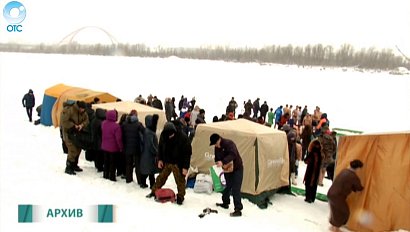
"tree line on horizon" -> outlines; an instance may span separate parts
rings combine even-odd
[[[0,44],[0,51],[7,52],[48,53],[57,54],[81,54],[111,56],[116,55],[142,57],[166,57],[175,56],[180,58],[214,60],[220,60],[230,62],[254,62],[262,64],[271,63],[305,66],[352,67],[364,69],[385,70],[393,70],[399,67],[405,67],[410,70],[410,61],[405,57],[395,55],[392,49],[383,49],[379,50],[373,47],[356,50],[351,44],[345,44],[337,49],[331,46],[325,46],[320,44],[301,46],[294,46],[290,44],[286,46],[274,45],[261,48],[244,47],[240,48],[231,48],[227,46],[211,46],[196,48],[186,48],[182,47],[176,48],[160,47],[151,48],[143,44],[119,44],[105,45],[101,44],[87,45],[76,43],[61,45],[47,45],[43,44],[33,45],[9,44]]]

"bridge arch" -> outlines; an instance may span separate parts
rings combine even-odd
[[[109,39],[105,42],[103,42],[103,37],[95,39],[94,37],[95,42],[91,42],[91,43],[96,44],[102,43],[103,44],[108,44],[106,43],[113,45],[118,45],[118,42],[113,35],[104,29],[100,27],[96,26],[84,26],[70,33],[63,38],[59,43],[59,45],[68,45],[72,44],[76,42],[81,44],[81,41],[76,41],[76,39],[80,36],[85,33],[89,33],[90,32],[96,34],[101,34],[105,36],[105,39]],[[98,41],[101,40],[100,42]]]

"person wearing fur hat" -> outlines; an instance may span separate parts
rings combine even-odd
[[[73,133],[70,131],[76,131],[78,132],[83,130],[89,124],[89,120],[88,116],[86,112],[86,103],[83,101],[77,101],[76,104],[66,106],[61,113],[61,124],[63,135],[63,140],[67,147],[68,151],[65,173],[72,175],[75,175],[75,171],[79,172],[83,171],[78,165],[78,160],[82,149],[74,144],[69,138],[68,133]]]
[[[30,122],[32,122],[32,110],[35,105],[35,97],[32,89],[29,89],[28,93],[26,93],[23,97],[22,101],[23,107],[27,108],[26,109],[27,114]]]
[[[151,189],[151,193],[146,196],[149,198],[154,197],[156,190],[160,189],[165,184],[168,177],[172,172],[176,183],[178,192],[176,201],[178,205],[182,205],[185,195],[185,186],[186,188],[185,177],[189,169],[192,152],[192,148],[188,137],[178,126],[178,130],[175,124],[180,124],[179,121],[173,121],[176,123],[170,122],[166,123],[160,137],[158,149],[158,168],[162,170],[157,177],[154,185]]]

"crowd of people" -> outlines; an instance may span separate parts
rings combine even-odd
[[[117,110],[92,109],[91,104],[100,102],[97,97],[90,104],[83,101],[67,101],[60,116],[60,125],[63,149],[67,156],[65,173],[72,175],[83,170],[77,165],[82,149],[86,150],[86,159],[94,162],[97,171],[102,173],[103,178],[116,182],[118,177],[125,179],[125,183],[133,183],[134,171],[138,186],[142,188],[150,188],[149,198],[155,196],[155,191],[164,185],[169,175],[173,173],[178,191],[175,203],[182,205],[185,197],[186,179],[192,153],[191,144],[197,124],[205,123],[205,110],[198,107],[194,96],[190,101],[182,95],[178,103],[179,114],[176,113],[175,97],[166,98],[164,104],[155,96],[149,95],[146,101],[140,94],[133,102],[151,106],[165,111],[167,121],[158,139],[156,134],[159,116],[155,114],[145,116],[145,126],[140,122],[136,109],[119,117]],[[285,132],[288,140],[289,160],[289,186],[284,187],[284,192],[291,192],[291,185],[297,185],[299,161],[307,164],[303,181],[305,188],[305,202],[314,203],[318,186],[323,186],[323,180],[327,171],[327,178],[333,180],[337,146],[336,133],[329,129],[330,123],[326,113],[322,113],[320,107],[316,107],[311,115],[306,106],[280,105],[273,111],[265,101],[259,106],[260,99],[243,101],[243,110],[238,109],[239,106],[233,96],[221,117],[213,116],[213,122],[244,118]],[[232,194],[235,208],[231,216],[241,216],[243,207],[240,198],[240,192],[243,176],[243,164],[234,142],[217,134],[210,136],[210,146],[215,146],[215,164],[224,167],[232,162],[234,168],[226,174],[227,187],[222,196],[222,203],[217,203],[218,207],[228,208]],[[339,231],[339,227],[347,222],[349,212],[345,200],[349,192],[363,190],[359,178],[344,170],[335,180],[328,193],[331,212],[332,231]],[[31,123],[32,120],[32,109],[35,105],[34,95],[31,89],[24,96],[22,102]],[[357,159],[351,165],[351,170],[356,170],[364,165]],[[149,185],[145,182],[149,179]],[[343,189],[336,185],[342,185]]]

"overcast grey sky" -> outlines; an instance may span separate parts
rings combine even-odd
[[[344,43],[349,43],[357,47],[393,48],[397,45],[410,53],[410,0],[288,0],[284,1],[268,0],[120,0],[113,1],[81,0],[38,0],[34,1],[20,0],[26,9],[27,15],[22,24],[23,32],[9,32],[5,29],[8,24],[2,16],[0,23],[0,42],[43,43],[57,43],[70,33],[84,26],[94,26],[103,28],[112,34],[119,42],[142,43],[152,46],[174,46],[195,47],[205,45],[220,45],[257,47],[274,44],[288,44],[301,45],[321,43],[337,46]],[[77,35],[77,40],[106,43],[107,39],[103,33],[95,29],[87,29]],[[9,1],[0,0],[2,10]]]

